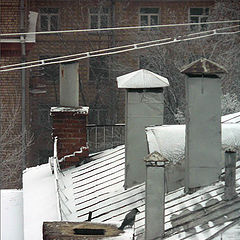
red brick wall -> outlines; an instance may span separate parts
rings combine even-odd
[[[21,148],[21,111],[22,113],[21,105],[22,97],[21,80],[21,70],[8,72],[0,73],[0,97],[1,107],[0,111],[1,115],[0,117],[1,135],[7,132],[7,138],[3,138],[5,143],[1,142],[0,180],[0,188],[22,188],[22,179],[21,175],[22,165],[21,153],[19,151]],[[10,1],[4,0],[0,0],[0,19],[1,33],[20,32],[20,0],[14,0]],[[0,66],[4,66],[21,62],[21,48],[20,43],[1,43],[0,50],[1,48]],[[28,117],[29,113],[28,88],[26,87],[26,117],[27,121],[26,125],[28,126]],[[27,18],[27,10],[25,7],[25,21]],[[12,37],[7,37],[10,39],[14,38],[19,39],[16,35]],[[28,75],[27,73],[26,84],[28,87]],[[2,39],[6,37],[1,37]]]
[[[57,154],[59,161],[65,156],[75,154],[73,153],[82,149],[82,153],[77,153],[79,154],[67,158],[59,165],[63,168],[78,164],[79,163],[88,156],[87,140],[86,123],[86,117],[87,117],[86,113],[82,113],[77,110],[63,111],[51,110],[51,116],[53,120],[53,138],[57,137],[58,141],[57,148]]]

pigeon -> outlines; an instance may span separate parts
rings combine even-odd
[[[117,229],[122,230],[127,226],[131,226],[132,227],[134,223],[136,215],[136,214],[140,212],[137,208],[132,209],[128,214],[127,213],[121,225],[121,226]]]

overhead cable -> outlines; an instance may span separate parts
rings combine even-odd
[[[39,35],[54,34],[65,33],[69,33],[88,32],[94,32],[109,31],[122,30],[141,29],[156,28],[173,27],[201,25],[219,24],[230,23],[236,23],[240,22],[240,20],[225,20],[221,21],[204,22],[196,23],[189,23],[169,24],[156,25],[138,26],[132,26],[112,27],[103,28],[89,29],[79,29],[65,30],[47,31],[31,32],[11,33],[4,33],[0,34],[0,37],[7,36],[13,36],[30,35],[34,34]]]
[[[69,55],[56,58],[52,58],[30,62],[27,62],[23,64],[20,63],[17,65],[21,67],[13,67],[9,65],[5,66],[2,66],[0,72],[3,72],[23,69],[26,68],[30,68],[47,65],[64,63],[76,61],[88,58],[103,56],[108,55],[112,55],[137,50],[144,49],[152,47],[166,45],[174,43],[193,40],[205,38],[210,37],[216,35],[220,35],[235,34],[240,32],[240,31],[228,32],[216,32],[223,29],[220,29],[222,28],[218,29],[210,30],[209,31],[194,33],[196,34],[200,34],[200,36],[190,37],[194,35],[192,34],[186,35],[173,38],[168,38],[157,40],[139,43],[132,44],[118,47],[103,49],[83,53],[75,54],[74,55],[78,57],[57,61],[50,61],[52,60],[67,58],[72,55]],[[3,68],[7,68],[8,69],[3,69]],[[28,66],[23,66],[26,65]]]

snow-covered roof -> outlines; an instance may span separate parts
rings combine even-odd
[[[185,125],[162,125],[164,126],[159,126],[147,127],[146,130],[147,138],[149,147],[149,151],[152,152],[156,151],[162,154],[165,158],[174,163],[183,159],[185,152]],[[230,124],[226,123],[222,125],[222,144],[223,148],[231,147],[238,148],[240,147],[240,124]]]
[[[23,194],[22,190],[12,189],[1,189],[0,192],[0,220],[1,224],[0,239],[7,240],[22,240],[24,239],[23,228]]]
[[[126,190],[123,187],[124,182],[125,152],[124,146],[120,146],[113,149],[108,150],[92,157],[90,162],[76,168],[69,169],[59,175],[60,189],[60,200],[63,217],[67,221],[83,221],[87,220],[89,211],[92,211],[92,222],[110,223],[115,222],[120,224],[126,214],[131,210],[136,207],[141,211],[137,216],[135,225],[136,239],[143,239],[144,226],[145,222],[145,184],[140,184]],[[215,234],[217,234],[233,224],[235,220],[240,215],[240,199],[238,198],[229,202],[223,200],[224,182],[220,182],[202,189],[190,195],[185,194],[183,188],[177,190],[166,195],[165,214],[165,229],[166,233],[165,238],[170,240],[177,239],[207,239]],[[237,192],[240,193],[240,165],[238,161],[237,168]],[[49,198],[49,193],[42,188],[42,198]],[[49,200],[49,204],[55,203],[53,198]],[[52,182],[46,175],[46,181]],[[55,196],[55,192],[50,193]]]
[[[46,164],[32,168],[26,169],[23,175],[23,187],[24,221],[24,240],[31,240],[33,239],[38,240],[42,240],[42,225],[44,221],[55,221],[60,220],[56,201],[56,194],[54,182],[54,177],[51,172],[50,164]]]
[[[141,69],[136,71],[117,77],[117,80],[118,88],[123,88],[130,89],[132,88],[137,89],[142,88],[140,89],[153,88],[160,88],[169,86],[169,84],[168,79],[152,72],[144,69]]]
[[[229,114],[221,117],[221,122],[224,123],[240,123],[240,112],[236,112],[238,113]]]

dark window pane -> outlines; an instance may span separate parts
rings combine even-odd
[[[206,22],[207,21],[207,17],[202,17],[200,21],[201,22]]]
[[[140,21],[141,26],[145,26],[148,25],[148,16],[141,16],[140,19],[141,23]]]
[[[205,14],[208,15],[209,15],[209,8],[206,8],[205,10]]]
[[[140,13],[147,13],[158,14],[159,13],[159,9],[157,8],[141,8],[140,11]]]
[[[198,23],[199,21],[199,17],[191,17],[190,19],[191,23]]]
[[[56,15],[52,15],[51,18],[51,25],[50,30],[53,31],[58,30],[58,16]]]
[[[41,15],[40,18],[40,27],[42,31],[48,31],[48,16],[46,15]]]
[[[150,20],[151,18],[151,22],[150,25],[157,25],[158,23],[158,16],[151,16]]]
[[[108,27],[108,16],[104,15],[101,16],[101,21],[100,26],[101,28],[105,28]]]
[[[48,8],[48,12],[49,14],[53,13],[57,14],[58,13],[58,9],[56,8]]]
[[[190,8],[190,15],[203,15],[203,8]]]
[[[91,19],[91,24],[90,24],[92,29],[94,29],[98,28],[98,16],[96,15],[91,15],[90,21]]]

